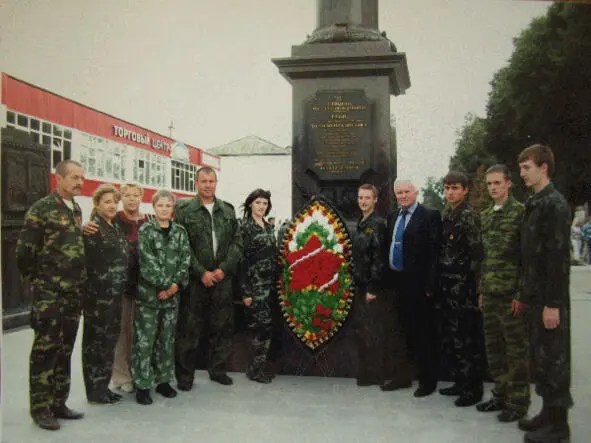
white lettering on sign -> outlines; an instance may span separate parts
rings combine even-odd
[[[151,139],[147,133],[142,134],[122,127],[117,125],[113,125],[113,130],[115,136],[133,141],[142,144],[150,146],[150,145],[155,149],[166,151],[170,151],[170,143],[160,140]]]

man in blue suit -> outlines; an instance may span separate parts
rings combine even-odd
[[[441,217],[439,211],[427,208],[417,202],[418,190],[410,180],[397,180],[394,186],[394,191],[399,207],[387,217],[386,247],[387,259],[386,281],[397,301],[398,312],[406,340],[409,357],[414,363],[419,385],[414,394],[416,398],[430,395],[435,391],[437,383],[437,372],[439,364],[438,353],[439,346],[436,325],[435,295],[437,291],[438,277],[438,259],[441,240]]]

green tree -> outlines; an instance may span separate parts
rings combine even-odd
[[[508,65],[497,72],[491,82],[492,88],[487,107],[487,124],[486,151],[511,167],[518,178],[516,159],[522,149],[534,143],[542,143],[551,146],[555,154],[556,168],[553,181],[573,206],[591,201],[591,123],[591,114],[588,109],[591,102],[591,21],[591,4],[555,3],[548,10],[547,15],[535,19],[514,41],[515,48]],[[523,186],[515,186],[516,194],[524,194]],[[520,185],[519,180],[515,180],[515,185]]]
[[[423,199],[422,203],[425,206],[432,209],[436,209],[442,211],[445,205],[445,202],[443,196],[443,184],[442,179],[436,179],[433,177],[428,177],[426,185],[421,189]]]
[[[462,128],[456,132],[458,137],[455,143],[455,154],[451,157],[449,165],[450,170],[456,170],[465,172],[469,174],[471,178],[474,178],[476,172],[481,165],[488,167],[496,162],[495,157],[488,152],[486,144],[487,136],[487,120],[470,113],[465,116],[465,122]]]

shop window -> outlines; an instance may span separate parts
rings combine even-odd
[[[174,190],[185,192],[195,192],[195,174],[197,169],[196,165],[187,164],[176,160],[172,160],[171,164],[172,182],[172,186]]]
[[[21,114],[20,113],[17,117],[17,124],[22,127],[27,128],[28,128],[28,118],[25,116]]]
[[[7,111],[7,122],[11,124],[15,124],[16,120],[16,116],[14,112],[10,111]]]
[[[56,168],[58,164],[62,161],[62,155],[61,151],[54,150],[52,153],[52,168]]]
[[[47,134],[51,134],[51,124],[47,122],[43,122],[42,127],[42,129],[43,133]]]
[[[36,119],[31,118],[30,123],[30,129],[36,131],[40,131],[40,121]]]

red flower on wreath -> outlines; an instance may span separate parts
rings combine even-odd
[[[319,288],[329,283],[339,271],[344,261],[343,257],[325,249],[317,235],[312,235],[304,247],[300,250],[289,253],[286,258],[291,270],[290,290],[295,291],[299,291],[310,285]],[[334,290],[339,285],[331,284],[328,290]]]

